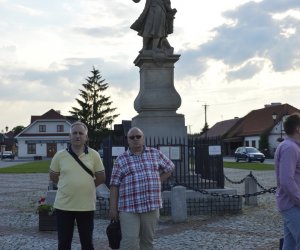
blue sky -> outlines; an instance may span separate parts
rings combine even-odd
[[[0,0],[0,106],[1,110],[0,131],[7,125],[10,129],[18,125],[28,126],[32,115],[41,115],[50,109],[61,110],[62,115],[67,115],[72,106],[76,106],[75,100],[83,83],[94,66],[101,71],[103,77],[110,86],[107,92],[120,115],[116,122],[129,119],[137,114],[133,107],[133,102],[139,91],[139,68],[135,67],[133,62],[142,46],[142,38],[129,28],[143,10],[145,0],[138,3],[128,0],[103,1],[89,0],[30,0]],[[175,65],[175,87],[182,98],[182,104],[177,112],[185,115],[186,124],[191,132],[199,132],[204,124],[204,104],[208,105],[207,116],[210,127],[219,121],[243,116],[252,110],[261,108],[272,102],[288,103],[300,109],[300,44],[300,0],[263,0],[259,1],[233,0],[224,1],[216,0],[205,1],[193,0],[172,0],[172,7],[178,10],[174,24],[174,33],[169,36],[169,40],[176,53],[181,55],[180,60]]]

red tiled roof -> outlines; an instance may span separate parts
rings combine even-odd
[[[254,110],[249,113],[238,123],[232,129],[225,137],[228,138],[242,136],[260,135],[265,132],[272,129],[276,123],[278,123],[285,115],[290,114],[297,112],[300,112],[300,110],[288,104],[280,104],[278,105],[271,105],[261,109]],[[275,122],[272,117],[273,112],[277,114],[277,118]]]
[[[237,122],[241,119],[237,118],[233,118],[235,119],[226,120],[219,122],[218,122],[208,130],[205,136],[210,137],[215,137],[224,136]],[[202,136],[204,136],[203,134]]]

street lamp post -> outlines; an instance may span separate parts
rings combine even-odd
[[[283,123],[285,120],[285,116],[288,114],[285,114],[285,115],[281,117],[279,123],[280,121],[280,142],[283,141]],[[278,116],[277,113],[273,112],[272,116],[274,123],[275,124],[276,124],[277,116]]]

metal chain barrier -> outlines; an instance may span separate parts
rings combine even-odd
[[[191,190],[207,195],[209,195],[217,197],[217,196],[225,198],[230,197],[234,198],[238,198],[243,197],[243,198],[261,195],[263,194],[270,193],[275,194],[276,192],[277,187],[272,187],[268,189],[264,187],[257,181],[256,177],[253,176],[252,171],[250,171],[249,175],[246,176],[246,177],[239,181],[233,181],[224,175],[225,179],[231,183],[234,184],[241,184],[245,181],[247,177],[251,177],[262,190],[262,191],[257,192],[250,194],[236,195],[224,194],[213,192],[208,192],[207,190],[203,189],[194,188],[182,183],[177,183],[175,182],[173,186],[172,184],[172,187],[177,186],[183,186],[190,190]]]
[[[267,190],[267,188],[263,187],[258,181],[256,177],[252,174],[252,171],[250,171],[250,173],[244,178],[240,181],[233,181],[229,179],[229,178],[224,175],[224,178],[229,182],[233,184],[240,184],[244,182],[247,177],[250,177],[256,182],[257,186],[263,190]]]
[[[239,181],[234,181],[230,179],[226,176],[224,174],[224,178],[229,182],[233,184],[241,184],[245,181],[246,177]]]
[[[258,187],[259,187],[263,190],[266,190],[266,188],[261,185],[258,181],[255,176],[254,177],[251,170],[250,173],[248,176],[252,178],[256,183]]]

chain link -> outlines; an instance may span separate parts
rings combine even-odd
[[[265,190],[267,189],[260,184],[255,176],[253,176],[252,172],[252,170],[248,176],[252,178],[256,183],[258,187],[259,187],[263,190]]]
[[[250,173],[245,177],[241,180],[239,181],[233,181],[229,179],[229,178],[224,175],[224,178],[229,182],[233,184],[242,184],[244,181],[245,183],[245,181],[247,177],[251,177],[256,183],[258,187],[259,187],[263,190],[267,190],[267,188],[263,187],[258,181],[256,177],[252,174],[252,171],[250,171]]]
[[[246,177],[239,181],[234,181],[230,179],[226,176],[224,174],[224,178],[229,182],[233,184],[241,184],[245,181]]]
[[[207,190],[203,189],[194,188],[182,183],[174,183],[173,187],[174,186],[183,186],[187,188],[188,189],[207,195],[211,195],[211,196],[215,197],[219,196],[225,198],[231,198],[229,197],[236,198],[242,198],[240,197],[246,198],[254,196],[262,195],[268,193],[275,194],[276,192],[277,187],[272,187],[268,189],[264,187],[258,182],[257,178],[253,176],[252,171],[250,171],[249,175],[246,176],[246,177],[239,181],[233,181],[224,175],[224,178],[228,181],[233,184],[242,184],[246,179],[248,177],[252,178],[255,182],[262,190],[251,194],[234,195],[218,193],[214,192],[208,192]]]

